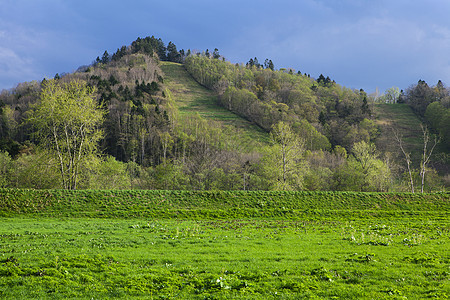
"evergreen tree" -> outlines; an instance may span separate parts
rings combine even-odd
[[[103,54],[101,59],[101,63],[106,64],[110,61],[110,57],[109,53],[105,50],[104,54]]]
[[[267,69],[269,69],[273,71],[274,69],[274,65],[272,61],[268,59],[266,59],[264,63],[264,67]]]
[[[181,60],[180,53],[178,52],[175,44],[171,42],[170,41],[167,47],[167,57],[168,61],[175,62],[180,62]]]
[[[219,59],[220,57],[219,51],[216,47],[213,52],[213,58],[215,59]]]

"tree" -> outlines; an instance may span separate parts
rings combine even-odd
[[[213,58],[215,59],[219,59],[220,57],[219,51],[218,48],[215,48],[213,52]]]
[[[298,136],[294,133],[289,125],[282,121],[272,126],[271,138],[275,145],[271,150],[272,153],[268,153],[272,156],[271,163],[274,164],[270,166],[274,175],[276,176],[277,189],[286,190],[301,188],[302,184],[302,161],[304,149],[304,141],[298,138]]]
[[[405,158],[405,163],[406,161],[409,176],[410,184],[409,182],[411,191],[413,193],[415,192],[414,187],[413,173],[411,167],[411,162],[410,153],[406,152],[403,142],[402,138],[398,132],[399,131],[394,130],[394,136]]]
[[[367,96],[366,92],[362,89],[360,89],[360,98],[362,98],[362,100],[361,111],[362,115],[366,116],[370,116],[371,112],[368,102]]]
[[[179,52],[177,50],[176,46],[173,42],[169,42],[167,48],[167,59],[172,62],[180,62],[181,60],[181,56]]]
[[[116,160],[113,156],[107,156],[104,160],[96,159],[92,160],[91,164],[91,168],[89,176],[89,182],[88,187],[92,189],[131,189],[131,178],[127,169],[127,164]]]
[[[174,143],[174,139],[173,138],[169,132],[165,131],[166,132],[160,132],[159,135],[160,138],[163,151],[163,156],[162,161],[165,163],[167,159],[167,153],[170,149]]]
[[[360,142],[355,143],[352,148],[352,152],[353,156],[360,165],[362,170],[364,174],[367,174],[369,169],[372,168],[374,161],[377,157],[375,146],[375,145],[371,143],[369,144],[364,141],[360,141]]]
[[[54,156],[50,155],[47,151],[38,149],[33,149],[32,146],[29,153],[25,153],[17,157],[12,163],[12,168],[10,173],[9,182],[9,187],[22,188],[47,189],[60,189],[61,187],[58,170]]]
[[[320,74],[317,80],[315,81],[321,85],[325,87],[330,87],[332,84],[333,83],[329,76],[328,76],[325,78],[323,74]]]
[[[7,187],[9,183],[11,178],[12,168],[12,160],[8,152],[2,151],[0,151],[0,188],[2,188]]]
[[[105,50],[104,54],[102,55],[101,62],[103,64],[107,64],[110,60],[111,59],[109,53]]]
[[[436,101],[428,105],[425,113],[425,117],[428,123],[430,124],[433,131],[438,132],[442,143],[441,145],[448,150],[450,150],[450,108],[445,108],[440,102]]]
[[[253,58],[250,58],[250,59],[246,64],[247,67],[251,67],[250,68],[254,66],[254,63]]]
[[[419,116],[424,116],[427,106],[434,101],[436,97],[433,94],[433,89],[429,87],[427,83],[423,80],[419,80],[417,85],[411,87],[407,89],[406,97],[406,101]]]
[[[422,194],[424,191],[425,179],[425,175],[428,171],[427,166],[429,162],[434,149],[439,141],[435,135],[432,142],[430,134],[428,129],[425,125],[421,124],[423,144],[423,150],[420,165],[421,190]],[[410,157],[410,153],[406,153],[401,136],[399,136],[398,132],[394,131],[394,135],[405,158],[407,165],[409,175],[411,191],[413,193],[415,192],[414,188],[413,173],[411,166],[412,162]]]
[[[383,96],[385,103],[394,104],[398,102],[400,95],[400,89],[397,87],[392,87],[388,89],[387,89],[384,94]]]
[[[421,187],[421,193],[423,193],[424,192],[425,174],[427,171],[427,166],[429,162],[434,149],[438,142],[438,140],[436,136],[434,138],[432,142],[432,144],[430,144],[430,133],[427,127],[423,125],[421,125],[421,127],[423,135],[423,150],[422,157],[420,165]],[[428,147],[431,145],[431,148]]]
[[[385,191],[388,189],[388,185],[390,174],[390,170],[386,163],[378,159],[378,153],[374,144],[361,141],[354,144],[352,148],[352,155],[349,160],[349,166],[356,176],[360,174],[361,178],[360,180],[362,184],[358,188],[362,191]]]
[[[247,62],[246,66],[251,68],[251,67],[255,66],[256,68],[260,68],[261,66],[261,65],[258,60],[256,56],[253,60],[252,58]]]
[[[102,136],[102,132],[99,128],[103,121],[103,112],[100,107],[95,98],[95,90],[87,86],[86,82],[80,81],[74,81],[66,83],[59,83],[54,80],[47,80],[44,84],[43,89],[40,95],[40,100],[35,106],[28,120],[36,129],[35,135],[42,146],[48,150],[52,151],[57,159],[62,182],[62,186],[66,189],[76,189],[80,165],[92,155],[96,154],[98,147],[98,142]]]
[[[312,151],[321,149],[328,150],[331,148],[331,145],[327,138],[322,134],[313,126],[309,122],[305,120],[301,120],[300,122],[294,124],[293,128],[295,128],[297,133],[304,138],[306,147],[307,149]]]
[[[273,60],[266,59],[264,63],[264,67],[267,69],[269,69],[273,71],[274,69],[274,65],[272,61]]]

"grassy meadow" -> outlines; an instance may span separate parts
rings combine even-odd
[[[449,193],[423,195],[362,193],[178,192],[149,191],[137,192],[0,190],[0,297],[6,299],[101,299],[105,298],[142,299],[400,299],[446,298],[450,295],[450,242]],[[275,209],[277,202],[286,207]]]

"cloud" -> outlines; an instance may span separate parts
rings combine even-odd
[[[105,50],[113,51],[123,45],[127,45],[139,36],[155,35],[162,38],[165,43],[173,40],[179,49],[212,49],[216,46],[226,58],[233,62],[245,62],[256,55],[261,62],[266,58],[272,59],[276,67],[292,67],[316,76],[322,73],[349,87],[375,90],[376,85],[387,89],[393,85],[404,88],[420,79],[433,83],[439,79],[446,80],[450,78],[448,53],[450,53],[450,20],[447,16],[450,6],[450,2],[444,0],[416,1],[398,0],[394,1],[386,0],[373,1],[365,0],[304,0],[216,1],[196,0],[189,2],[173,1],[169,3],[141,1],[134,2],[39,0],[34,1],[16,0],[3,0],[0,4],[0,65],[1,69],[0,88],[11,85],[11,77],[13,82],[35,79],[76,69],[79,65],[88,64]]]
[[[348,0],[340,1],[317,1],[307,0],[298,5],[286,8],[284,14],[274,13],[275,17],[271,18],[269,22],[256,23],[248,27],[244,27],[240,35],[229,48],[235,48],[248,54],[248,59],[252,52],[260,58],[270,57],[277,67],[293,67],[317,77],[320,73],[332,76],[338,82],[350,87],[372,90],[378,85],[383,89],[396,85],[405,88],[423,78],[433,84],[440,78],[444,80],[450,77],[448,53],[450,52],[450,28],[448,18],[439,18],[438,8],[423,5],[401,6],[408,4],[403,1],[398,3]],[[437,18],[423,16],[437,15]]]
[[[0,47],[0,68],[2,71],[1,76],[7,78],[9,77],[16,78],[22,74],[34,74],[33,70],[29,67],[32,65],[32,59],[22,58],[16,53],[11,49]]]
[[[48,26],[44,24],[37,26],[32,26],[25,24],[20,24],[13,20],[5,21],[0,20],[0,89],[5,88],[11,88],[16,84],[24,81],[39,80],[45,77],[53,77],[56,73],[71,72],[81,65],[88,64],[99,54],[91,48],[86,48],[82,34],[68,30],[62,26],[58,26],[55,24]]]
[[[36,79],[38,78],[39,72],[36,67],[36,62],[30,54],[30,50],[33,49],[39,51],[39,38],[37,34],[31,31],[25,30],[20,27],[15,27],[10,24],[1,21],[0,26],[0,71],[0,88],[10,88],[14,85],[21,82]]]

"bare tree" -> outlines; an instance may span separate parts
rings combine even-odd
[[[402,137],[397,130],[393,129],[394,136],[405,158],[409,175],[411,192],[414,193],[414,184],[411,167],[411,160],[410,153],[406,152],[403,142]]]
[[[421,193],[425,192],[424,191],[425,174],[427,170],[427,164],[429,163],[430,159],[430,158],[435,147],[439,141],[437,137],[435,135],[433,141],[430,141],[431,135],[430,137],[430,133],[428,129],[425,125],[421,124],[421,128],[423,133],[423,152],[420,166],[421,186]],[[428,150],[429,145],[432,147]],[[432,144],[429,143],[431,142]]]
[[[432,153],[439,141],[436,136],[432,137],[426,125],[421,124],[423,143],[423,150],[420,165],[421,189],[421,193],[424,193],[425,177],[427,170],[427,165],[429,164]],[[414,184],[411,166],[412,162],[411,160],[410,153],[406,151],[403,142],[402,137],[397,130],[393,130],[394,136],[405,158],[408,170],[409,175],[411,192],[414,193]]]

